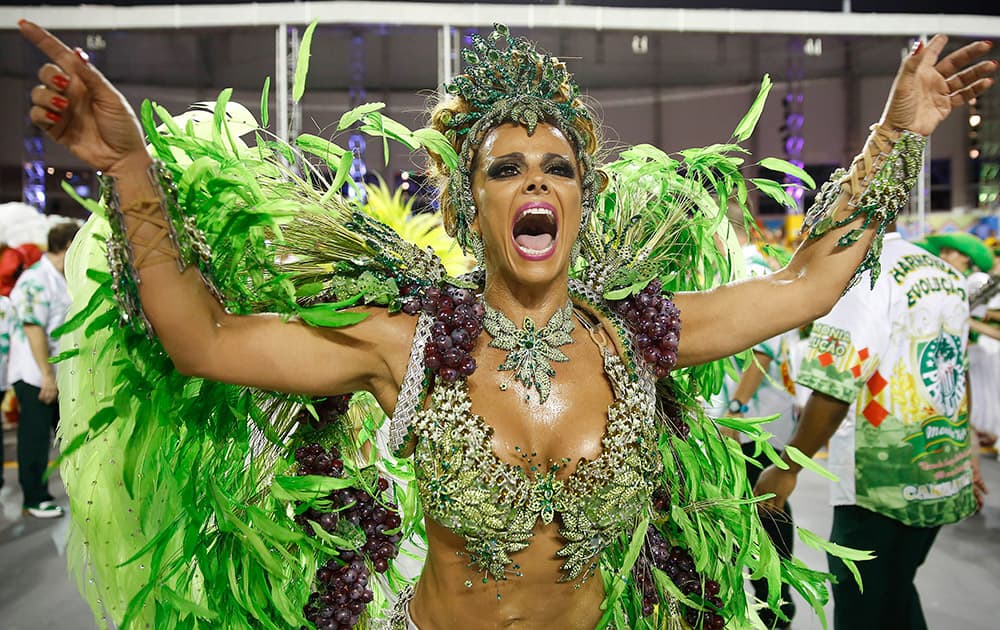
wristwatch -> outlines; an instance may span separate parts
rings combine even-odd
[[[736,399],[731,399],[728,404],[728,413],[736,413],[743,414],[747,412],[749,408],[746,404]]]

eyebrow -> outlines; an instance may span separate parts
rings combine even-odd
[[[526,161],[524,153],[518,152],[512,152],[507,154],[488,158],[487,163],[491,163],[502,160],[509,159],[517,160],[522,163]],[[549,152],[543,155],[542,161],[547,162],[556,159],[566,160],[571,162],[570,158],[563,154]]]

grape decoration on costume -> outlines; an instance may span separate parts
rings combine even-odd
[[[680,312],[671,300],[662,293],[662,284],[658,279],[654,279],[638,293],[619,301],[613,302],[615,311],[625,320],[634,333],[634,340],[638,353],[653,371],[658,379],[665,378],[676,364],[681,325]]]
[[[345,539],[350,537],[349,532],[361,529],[366,542],[358,549],[344,549],[321,565],[315,575],[316,590],[312,593],[303,609],[304,616],[320,630],[348,630],[355,625],[374,595],[368,587],[371,567],[376,573],[385,573],[398,553],[400,518],[398,512],[383,495],[391,486],[385,478],[378,477],[376,485],[379,496],[373,496],[367,490],[359,488],[344,488],[333,492],[326,497],[333,509],[324,512],[312,506],[294,518],[308,535],[317,536],[315,526],[330,534],[342,534]],[[295,454],[299,475],[315,475],[344,478],[344,462],[337,447],[326,449],[317,442],[296,449]],[[335,407],[344,397],[333,397]]]
[[[680,604],[685,620],[693,628],[699,628],[703,630],[722,630],[725,625],[725,618],[716,611],[723,611],[723,602],[719,596],[720,585],[716,580],[704,579],[695,569],[695,563],[688,550],[676,545],[672,547],[656,528],[651,526],[647,532],[644,553],[640,558],[666,574],[686,597],[695,601],[702,600],[705,608],[701,610]],[[643,593],[643,614],[648,616],[659,602],[656,590],[652,585],[652,576],[648,563],[641,566],[638,560],[634,571]]]
[[[471,376],[476,368],[476,361],[470,354],[483,330],[484,307],[471,290],[451,286],[442,289],[431,287],[414,292],[411,287],[404,287],[402,309],[407,315],[422,312],[434,318],[430,339],[424,349],[424,364],[427,369],[448,384]]]

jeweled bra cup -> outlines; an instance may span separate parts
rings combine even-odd
[[[436,385],[428,408],[418,413],[412,428],[417,441],[414,454],[419,490],[425,514],[466,539],[470,566],[499,581],[518,571],[510,555],[528,546],[537,521],[549,524],[558,517],[561,522],[560,534],[567,542],[557,553],[564,558],[562,581],[587,580],[597,568],[600,553],[621,534],[629,534],[649,502],[649,480],[657,477],[661,464],[655,448],[656,433],[653,421],[653,399],[642,380],[632,380],[619,357],[604,351],[604,370],[614,390],[615,399],[608,411],[608,421],[600,455],[592,461],[581,459],[575,471],[564,478],[557,478],[558,467],[529,474],[521,467],[499,460],[492,447],[493,429],[479,416],[473,413],[465,382]]]

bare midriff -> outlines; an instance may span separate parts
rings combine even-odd
[[[600,605],[604,597],[603,581],[599,572],[581,585],[573,582],[559,582],[566,574],[559,569],[564,561],[555,554],[566,542],[559,537],[557,522],[536,525],[530,547],[512,555],[512,560],[518,564],[521,575],[498,581],[475,572],[464,553],[465,540],[434,521],[426,519],[428,554],[410,606],[411,619],[422,630],[452,630],[459,628],[470,630],[508,628],[531,630],[538,629],[593,630],[601,617]]]

